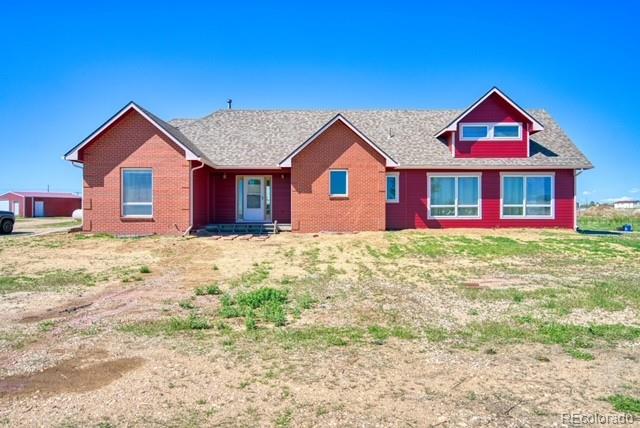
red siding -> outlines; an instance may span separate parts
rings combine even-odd
[[[395,204],[386,204],[387,229],[430,228],[461,227],[474,228],[527,227],[545,227],[574,228],[575,203],[574,196],[574,170],[555,170],[555,177],[555,219],[500,219],[500,171],[494,170],[479,171],[482,175],[482,219],[448,220],[427,220],[427,170],[402,170],[400,174],[400,202]],[[447,171],[453,174],[462,171]]]
[[[479,105],[464,118],[459,124],[478,122],[519,122],[523,124],[522,136],[522,140],[477,141],[460,141],[460,132],[455,132],[455,156],[463,158],[470,157],[484,158],[491,157],[528,157],[528,128],[530,122],[499,95],[493,94]]]

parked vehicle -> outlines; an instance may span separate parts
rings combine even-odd
[[[0,234],[9,234],[13,231],[13,227],[15,222],[15,216],[13,212],[7,211],[0,211]]]

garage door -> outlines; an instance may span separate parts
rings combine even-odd
[[[9,211],[9,201],[0,201],[0,211]]]

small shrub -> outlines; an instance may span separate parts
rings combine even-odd
[[[41,322],[38,326],[38,329],[42,332],[47,332],[53,329],[55,325],[55,322],[51,320]]]
[[[140,267],[139,272],[143,274],[147,274],[151,273],[151,269],[148,266],[144,265]]]
[[[567,353],[573,357],[580,360],[589,361],[594,360],[595,357],[592,354],[576,349],[571,348],[566,350]]]
[[[183,309],[190,310],[196,308],[190,300],[184,300],[179,302],[179,306]]]
[[[222,292],[218,285],[215,283],[209,285],[201,287],[196,288],[194,292],[196,293],[194,294],[198,296],[207,295],[218,295],[222,294]]]

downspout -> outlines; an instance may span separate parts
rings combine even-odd
[[[82,218],[81,221],[81,231],[84,231],[84,214],[85,216],[84,209],[84,182],[82,186],[81,205]],[[79,164],[73,161],[70,163],[75,167],[79,168],[83,170],[83,181],[84,179],[84,171],[83,164]],[[34,214],[33,209],[34,209],[32,206],[32,215]],[[32,204],[33,202],[33,197],[32,199]]]
[[[578,177],[583,171],[584,173],[584,169],[582,169],[576,170],[578,169],[574,170],[574,211],[574,230],[578,231],[578,216],[579,206],[578,204],[579,202],[577,198],[577,187]]]
[[[201,165],[197,167],[190,169],[190,222],[188,227],[183,234],[183,236],[187,236],[190,232],[193,227],[194,219],[194,204],[193,189],[193,185],[194,171],[202,168],[206,165],[202,160]]]

